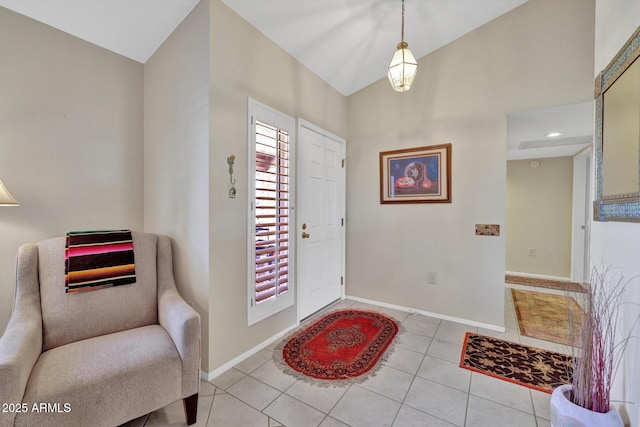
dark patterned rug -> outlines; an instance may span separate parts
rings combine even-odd
[[[560,385],[569,383],[572,371],[571,356],[542,349],[467,332],[460,361],[460,367],[524,386],[548,393]]]
[[[328,314],[291,336],[282,347],[282,351],[278,346],[273,357],[281,358],[288,367],[299,374],[321,380],[346,380],[358,377],[372,370],[382,358],[398,331],[398,325],[390,318],[377,312],[350,309],[336,311]]]

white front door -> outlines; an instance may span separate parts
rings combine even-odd
[[[298,169],[297,202],[298,210],[296,217],[298,292],[298,319],[303,319],[343,296],[344,277],[344,223],[345,201],[345,174],[344,163],[345,141],[303,120],[299,120],[298,129]]]

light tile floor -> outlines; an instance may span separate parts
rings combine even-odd
[[[330,427],[346,426],[359,427],[420,427],[424,426],[443,427],[459,426],[472,427],[549,427],[549,401],[550,395],[463,369],[458,366],[465,331],[476,332],[555,351],[567,352],[565,347],[519,335],[510,288],[505,288],[505,318],[506,332],[502,333],[424,316],[346,300],[333,305],[329,309],[353,307],[376,310],[392,316],[402,323],[404,332],[398,336],[394,351],[375,376],[362,383],[328,388],[315,386],[282,373],[272,361],[273,344],[208,383],[203,380],[200,393],[197,426],[228,427],[309,427],[313,426]],[[186,426],[181,402],[175,402],[149,415],[127,423],[126,427]],[[535,288],[543,293],[550,290]]]

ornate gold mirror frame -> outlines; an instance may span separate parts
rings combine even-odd
[[[607,90],[627,71],[640,55],[640,26],[613,59],[595,80],[595,168],[596,180],[594,208],[594,221],[609,221],[640,222],[640,164],[633,164],[635,177],[638,183],[638,191],[619,194],[605,194],[604,189],[605,185],[604,158],[614,148],[612,144],[605,145],[604,136],[604,118],[606,114],[604,101]],[[634,149],[640,154],[640,139]],[[638,123],[633,124],[640,127],[640,117],[637,117]],[[640,93],[632,95],[640,99]]]

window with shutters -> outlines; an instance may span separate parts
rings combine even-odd
[[[249,104],[249,182],[253,184],[250,190],[249,237],[249,324],[252,324],[293,305],[293,277],[292,273],[293,259],[292,240],[289,235],[293,218],[292,212],[293,156],[295,120],[250,99]]]

